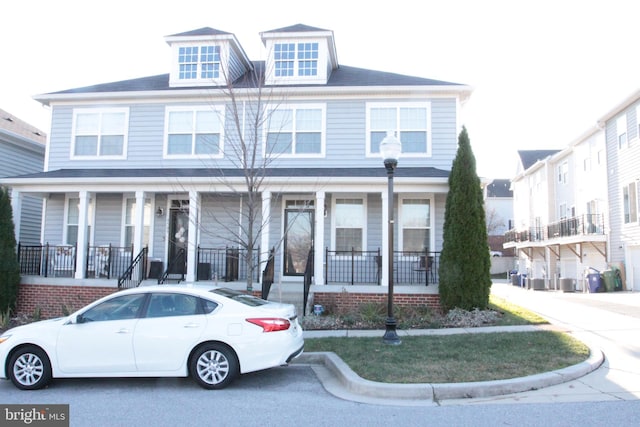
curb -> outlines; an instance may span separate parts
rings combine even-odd
[[[604,355],[600,349],[589,347],[590,355],[585,361],[559,370],[523,377],[502,380],[458,383],[436,383],[402,384],[377,382],[364,379],[355,373],[342,359],[332,352],[303,353],[293,362],[297,364],[324,365],[346,390],[354,394],[374,398],[382,398],[402,400],[428,400],[436,402],[440,400],[467,398],[488,397],[534,390],[559,384],[576,379],[588,374],[601,366],[604,361]]]

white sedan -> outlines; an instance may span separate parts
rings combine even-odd
[[[52,378],[89,377],[183,377],[190,376],[201,386],[208,389],[219,389],[226,386],[240,374],[285,365],[303,352],[303,334],[293,305],[270,302],[233,290],[211,286],[189,285],[157,285],[120,291],[96,301],[67,317],[37,322],[8,330],[0,338],[0,377],[10,379],[17,388],[28,390],[38,389],[47,385]]]

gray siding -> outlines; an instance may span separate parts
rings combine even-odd
[[[123,198],[122,194],[108,194],[96,194],[95,208],[94,235],[93,239],[94,245],[110,245],[118,247],[122,245],[121,238],[122,234]]]
[[[51,194],[47,201],[46,208],[46,216],[44,226],[43,243],[57,244],[62,243],[63,231],[64,206],[65,198],[64,194]]]
[[[19,244],[35,245],[40,244],[41,234],[42,208],[42,200],[41,198],[24,195],[22,200]]]
[[[54,106],[52,114],[53,118],[49,170],[64,168],[126,168],[168,167],[175,168],[234,167],[233,162],[225,159],[163,159],[165,104],[124,104],[118,106],[123,107],[129,106],[129,127],[127,157],[125,161],[119,160],[70,160],[73,108],[69,106]],[[380,161],[377,157],[365,158],[366,148],[366,100],[326,100],[326,139],[325,158],[279,158],[270,166],[279,167],[352,167],[355,161],[361,167],[380,167]],[[428,158],[402,158],[401,166],[423,166],[427,164],[432,167],[449,170],[456,153],[457,143],[456,100],[452,99],[431,99],[432,110],[431,127],[432,156]],[[232,116],[229,108],[227,108],[226,139],[233,138]],[[206,101],[198,103],[178,103],[166,104],[171,106],[186,105],[207,105]],[[285,102],[298,103],[309,102],[289,99]],[[402,102],[402,100],[389,100],[389,102]],[[313,101],[313,103],[323,103],[323,101]]]

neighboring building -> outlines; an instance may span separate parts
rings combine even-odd
[[[595,269],[599,271],[607,267],[606,200],[606,167],[604,159],[604,131],[594,126],[562,150],[535,150],[519,152],[520,160],[519,171],[512,181],[514,196],[514,228],[505,235],[505,248],[513,248],[517,251],[519,272],[531,279],[540,279],[537,283],[545,288],[567,290],[586,289],[586,275]]]
[[[640,219],[639,215],[640,167],[640,90],[637,90],[619,104],[612,109],[598,121],[599,125],[604,128],[606,139],[606,147],[609,218],[610,232],[610,243],[608,255],[608,262],[623,269],[624,284],[628,290],[640,291]]]
[[[0,164],[0,178],[5,177],[44,171],[44,165],[46,134],[4,110],[0,109],[0,159],[4,159]],[[21,244],[34,245],[41,244],[42,197],[21,196],[18,192],[12,192],[12,198],[22,198],[21,203],[13,203],[14,209],[13,215],[17,242]]]
[[[398,292],[421,298],[438,291],[424,283],[436,281],[437,257],[442,245],[442,230],[450,169],[457,150],[461,108],[472,92],[466,85],[339,65],[333,31],[300,25],[260,33],[268,54],[265,62],[250,61],[234,34],[205,28],[166,37],[172,60],[171,73],[38,95],[36,99],[52,109],[52,125],[45,171],[2,180],[20,194],[39,195],[45,202],[43,241],[51,252],[43,266],[28,282],[42,284],[55,275],[70,276],[65,282],[83,285],[90,279],[109,277],[109,287],[147,246],[152,278],[159,271],[184,275],[186,280],[244,280],[246,272],[235,235],[247,232],[244,220],[232,228],[220,218],[243,218],[248,202],[244,169],[236,154],[256,130],[261,202],[256,238],[261,272],[271,247],[275,249],[274,282],[295,284],[300,293],[311,249],[316,300],[321,292],[362,291],[384,297],[389,272],[387,268],[388,216],[387,177],[378,146],[389,130],[403,142],[403,153],[395,173],[395,226],[394,277]]]
[[[503,248],[504,238],[504,234],[512,228],[513,218],[513,193],[511,189],[511,182],[507,179],[495,179],[484,187],[484,199],[488,238],[491,251],[496,252],[503,252],[503,255],[512,255],[505,253]]]

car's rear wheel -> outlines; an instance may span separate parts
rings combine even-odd
[[[26,346],[18,350],[11,356],[8,368],[8,374],[13,384],[18,388],[24,390],[34,390],[39,389],[45,386],[50,382],[52,375],[50,362],[45,352],[37,346]]]
[[[190,361],[190,374],[197,383],[204,388],[209,389],[221,389],[225,387],[234,380],[238,373],[239,369],[239,365],[236,356],[233,351],[226,346],[219,344],[211,343],[213,344],[206,344],[198,348],[193,354]]]

